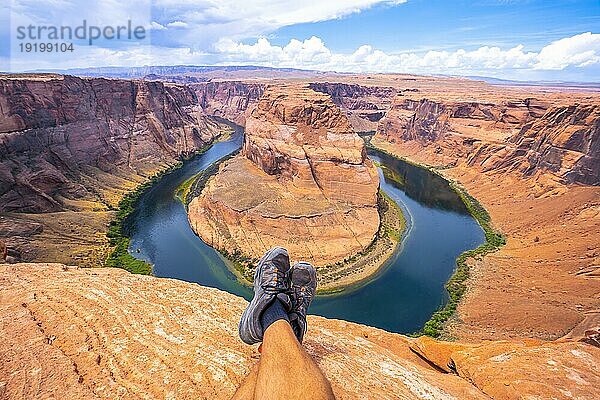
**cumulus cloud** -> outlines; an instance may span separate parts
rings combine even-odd
[[[334,53],[329,50],[320,38],[314,36],[302,42],[293,39],[284,47],[273,45],[265,38],[260,38],[253,44],[241,44],[228,39],[221,40],[214,48],[226,61],[282,67],[310,68],[348,72],[387,72],[464,73],[486,71],[517,69],[561,70],[570,67],[584,67],[600,63],[600,34],[593,34],[589,32],[552,42],[537,52],[527,52],[522,44],[508,49],[485,46],[469,51],[461,49],[452,52],[444,51],[430,51],[420,54],[411,52],[390,54],[374,48],[370,45],[360,46],[354,53],[346,54]]]
[[[537,56],[537,62],[534,67],[538,69],[557,70],[561,70],[571,65],[579,67],[583,67],[600,63],[600,34],[593,34],[589,32],[588,32],[555,41],[543,48]]]
[[[166,30],[167,28],[165,26],[154,21],[152,21],[149,26],[149,29],[152,30],[158,30],[156,31],[162,30]]]
[[[167,18],[176,19],[188,23],[190,29],[199,29],[206,30],[207,26],[227,29],[226,34],[232,38],[240,34],[252,34],[256,35],[294,24],[317,22],[340,18],[372,7],[376,5],[396,5],[406,2],[406,0],[307,0],[300,1],[276,0],[247,0],[243,2],[236,0],[205,0],[200,2],[193,0],[153,0],[154,14]]]
[[[167,23],[167,27],[170,28],[187,28],[188,26],[188,24],[186,22],[182,21],[175,21]]]
[[[250,62],[266,63],[272,65],[298,66],[307,67],[325,65],[331,61],[332,54],[320,38],[314,36],[302,42],[293,38],[285,47],[274,46],[265,38],[258,39],[256,43],[252,45],[237,43],[229,39],[224,39],[218,42],[215,46],[216,51],[222,55],[224,60],[239,62],[252,61]]]
[[[53,0],[45,3],[34,0],[12,0],[10,8],[10,26],[37,24],[80,24],[83,19],[94,24],[121,25],[131,19],[134,24],[146,26],[150,33],[148,41],[131,43],[105,41],[91,48],[82,48],[68,57],[45,54],[37,59],[13,57],[9,59],[1,52],[0,59],[13,70],[39,68],[61,68],[114,65],[205,64],[212,65],[239,64],[341,71],[346,72],[401,72],[435,74],[479,74],[510,77],[513,72],[523,75],[527,72],[542,71],[543,76],[564,76],[563,71],[593,71],[585,76],[599,75],[600,71],[600,34],[588,32],[554,41],[539,49],[527,49],[522,44],[506,47],[486,46],[448,51],[398,51],[377,49],[376,43],[365,44],[349,52],[335,52],[319,37],[292,39],[286,44],[275,45],[266,37],[284,26],[337,19],[377,6],[394,6],[407,0],[305,0],[301,1],[277,0],[148,0],[107,0],[91,3],[86,0]]]

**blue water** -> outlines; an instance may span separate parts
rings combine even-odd
[[[456,257],[465,250],[475,248],[484,241],[483,231],[468,213],[461,200],[442,178],[424,169],[416,167],[381,153],[370,151],[370,157],[382,163],[402,177],[401,184],[386,180],[380,170],[382,189],[401,206],[408,220],[408,228],[402,245],[378,275],[362,286],[334,296],[318,296],[311,307],[310,313],[362,323],[395,332],[408,333],[419,330],[435,311],[448,300],[444,285],[453,272]],[[164,177],[143,196],[132,219],[132,237],[130,249],[133,255],[153,264],[155,276],[173,278],[219,288],[250,299],[251,289],[239,283],[227,267],[219,253],[200,240],[193,232],[189,224],[184,206],[175,196],[176,189],[181,183],[226,155],[240,148],[243,133],[239,130],[230,140],[214,144],[208,151],[188,162],[180,169]]]

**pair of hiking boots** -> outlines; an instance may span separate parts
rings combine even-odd
[[[260,260],[254,275],[254,297],[242,315],[239,325],[239,336],[246,344],[254,344],[262,341],[264,332],[261,322],[261,314],[275,301],[280,301],[288,315],[291,327],[300,343],[301,343],[307,328],[306,318],[307,310],[315,295],[317,283],[315,268],[308,262],[297,262],[291,267],[287,250],[280,247],[275,247],[267,252]]]

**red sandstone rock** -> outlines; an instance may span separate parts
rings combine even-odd
[[[219,249],[232,253],[236,250],[253,258],[258,258],[270,247],[277,245],[287,247],[294,260],[304,259],[321,266],[337,262],[364,249],[371,243],[378,228],[379,220],[376,195],[379,182],[377,171],[366,155],[363,141],[353,131],[346,117],[332,102],[329,96],[306,88],[289,86],[284,88],[268,88],[255,108],[246,119],[246,133],[243,154],[226,163],[217,175],[208,182],[200,197],[193,200],[188,208],[192,226],[202,239]]]
[[[17,78],[2,76],[0,82],[0,211],[41,212],[86,208],[85,202],[95,202],[104,195],[108,198],[99,200],[109,202],[111,191],[122,189],[122,180],[140,180],[182,157],[192,153],[211,141],[221,128],[219,124],[201,112],[195,93],[187,87],[153,82],[104,79],[84,79],[68,76],[50,76]]]

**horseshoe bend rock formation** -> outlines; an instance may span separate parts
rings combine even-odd
[[[229,399],[258,358],[257,348],[243,344],[237,335],[238,319],[247,303],[241,298],[222,291],[176,280],[130,274],[123,270],[102,268],[84,269],[57,264],[0,264],[0,397],[7,400],[42,398],[73,399],[136,399],[140,398]],[[595,400],[600,382],[600,349],[575,339],[561,342],[544,342],[532,340],[493,341],[476,344],[440,342],[425,338],[416,339],[349,322],[309,316],[304,346],[331,382],[337,399],[519,399],[526,398]]]
[[[201,194],[189,204],[189,216],[193,228],[202,239],[216,248],[232,253],[239,252],[252,258],[258,258],[270,247],[278,245],[287,247],[293,260],[303,259],[320,266],[336,263],[366,248],[372,241],[378,229],[379,217],[377,206],[378,174],[374,164],[367,158],[363,140],[354,133],[346,117],[333,103],[328,95],[297,86],[287,86],[282,88],[271,87],[267,89],[255,108],[246,118],[246,136],[242,153],[222,165],[218,174],[209,180]]]

